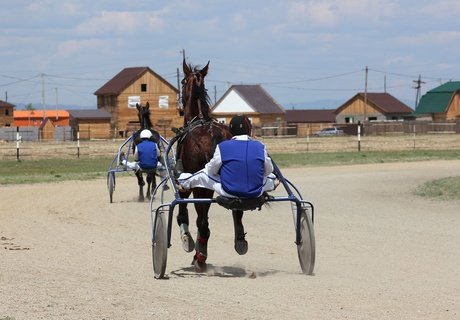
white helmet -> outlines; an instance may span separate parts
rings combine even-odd
[[[150,130],[145,129],[141,131],[140,136],[141,139],[148,139],[153,136],[152,135],[152,134]]]

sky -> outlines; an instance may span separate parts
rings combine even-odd
[[[447,81],[460,80],[460,1],[456,0],[312,0],[308,1],[280,0],[171,0],[167,1],[143,0],[36,0],[0,0],[0,99],[11,103],[41,105],[44,101],[46,108],[58,108],[63,105],[79,108],[96,108],[95,91],[126,67],[148,66],[177,88],[177,69],[182,74],[182,59],[185,51],[186,62],[202,67],[210,60],[206,84],[211,100],[219,99],[232,84],[259,84],[279,103],[287,109],[335,109],[359,92],[372,92],[388,92],[414,109],[416,102],[416,80],[421,76],[421,95]]]

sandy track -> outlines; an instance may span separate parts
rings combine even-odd
[[[287,204],[276,204],[259,212],[247,213],[244,218],[250,250],[245,256],[238,256],[233,249],[232,216],[215,204],[210,218],[211,236],[209,247],[210,273],[196,275],[189,266],[192,256],[182,251],[178,241],[178,227],[173,227],[173,246],[168,253],[167,280],[154,280],[151,263],[149,203],[136,203],[136,179],[130,176],[118,176],[113,205],[109,203],[105,180],[34,185],[0,186],[0,319],[7,316],[22,319],[308,319],[460,319],[460,203],[434,201],[416,197],[411,193],[417,185],[431,179],[459,175],[460,161],[435,161],[415,163],[288,169],[282,171],[316,207],[316,223],[317,261],[314,276],[301,275],[294,240],[293,222]]]

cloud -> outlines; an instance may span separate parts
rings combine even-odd
[[[76,33],[83,35],[121,34],[130,34],[149,31],[155,31],[162,30],[165,24],[160,14],[153,12],[124,12],[102,11],[99,15],[81,23],[76,28]]]
[[[107,51],[109,47],[109,43],[104,40],[92,39],[87,39],[83,40],[69,40],[62,43],[58,45],[56,57],[65,57],[72,56],[85,51],[98,52]]]
[[[312,0],[310,1],[297,1],[292,3],[288,11],[288,15],[296,21],[304,21],[312,26],[321,27],[331,27],[346,23],[351,23],[353,24],[366,22],[374,24],[386,23],[387,20],[394,18],[400,9],[392,0],[382,0],[378,1],[370,0]]]
[[[421,33],[413,36],[409,36],[399,37],[398,40],[399,43],[409,46],[412,45],[422,46],[426,45],[431,46],[435,44],[441,45],[442,44],[458,43],[460,40],[460,31],[438,31],[436,32],[431,32]]]

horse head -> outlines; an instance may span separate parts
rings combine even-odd
[[[184,58],[183,67],[184,77],[182,81],[182,103],[183,109],[181,113],[184,117],[184,122],[186,123],[197,117],[204,119],[209,119],[209,97],[204,83],[204,79],[208,73],[209,61],[205,67],[201,69],[192,66],[186,63]]]
[[[136,107],[138,111],[138,117],[141,128],[142,129],[151,129],[153,126],[151,122],[150,117],[149,102],[147,102],[145,106],[142,106],[138,104],[136,104]]]

